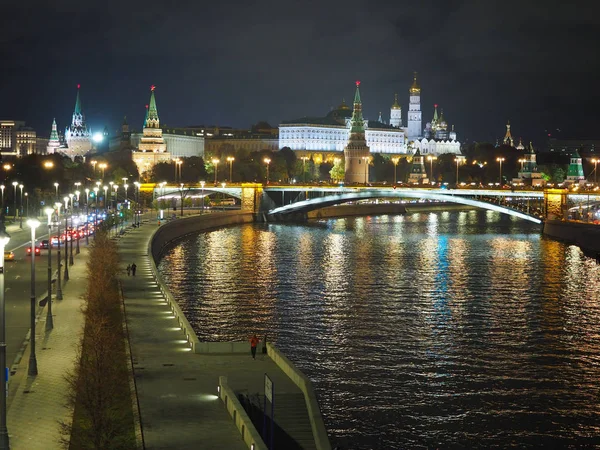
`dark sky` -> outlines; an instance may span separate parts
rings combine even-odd
[[[42,135],[48,135],[53,116],[62,129],[70,122],[77,84],[81,82],[83,107],[89,124],[96,130],[106,125],[115,130],[125,114],[134,128],[141,128],[151,83],[155,85],[161,123],[173,126],[213,124],[247,127],[263,119],[276,126],[281,120],[327,113],[331,107],[353,97],[354,81],[360,79],[364,116],[375,120],[380,110],[387,121],[395,91],[399,94],[405,125],[412,71],[419,71],[424,123],[431,119],[434,102],[442,106],[448,123],[455,124],[459,140],[493,140],[504,135],[504,124],[510,118],[514,135],[540,143],[547,132],[564,136],[600,138],[600,120],[595,103],[600,97],[600,26],[596,1],[474,0],[346,1],[226,1],[216,2],[176,0],[158,2],[130,0],[94,2],[61,0],[52,2],[11,2],[0,16],[0,118],[25,120]]]

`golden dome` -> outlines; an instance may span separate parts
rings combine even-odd
[[[417,82],[417,72],[414,72],[413,84],[411,86],[409,90],[410,94],[420,94],[420,87]]]
[[[398,96],[396,92],[395,96],[395,100],[393,105],[392,105],[391,109],[396,110],[400,110],[401,108],[401,107],[398,102]]]

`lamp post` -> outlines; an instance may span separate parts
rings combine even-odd
[[[39,227],[40,223],[37,219],[28,219],[27,224],[31,230],[31,247],[32,251],[31,260],[31,291],[30,304],[31,308],[30,313],[30,325],[31,329],[30,334],[30,352],[28,372],[28,376],[33,376],[38,375],[35,343],[35,333],[36,319],[35,314],[36,308],[35,285],[35,255],[34,251],[35,245],[35,232],[37,227]]]
[[[305,166],[306,162],[309,158],[306,156],[302,156],[301,158],[303,162],[303,183],[306,184],[306,173]]]
[[[496,159],[499,163],[499,178],[501,189],[502,187],[502,164],[504,160],[505,162],[505,158],[501,157],[499,157]]]
[[[0,370],[0,388],[1,392],[0,399],[0,448],[3,450],[9,450],[9,437],[7,427],[7,406],[6,402],[7,382],[6,372],[4,368],[7,367],[6,358],[5,302],[4,271],[4,251],[10,239],[10,235],[5,231],[3,222],[0,225],[0,366],[3,370]]]
[[[233,182],[232,175],[232,171],[233,161],[236,159],[232,156],[230,156],[225,159],[229,162],[229,182],[231,183]]]
[[[14,216],[13,221],[16,222],[17,201],[17,187],[19,183],[17,181],[13,181],[12,184],[14,188]]]
[[[200,183],[201,187],[201,191],[202,205],[201,214],[205,213],[204,212],[205,201],[204,200],[204,193],[205,181],[201,181]]]
[[[180,183],[180,199],[181,199],[180,203],[181,213],[181,217],[183,217],[184,213],[183,209],[184,197],[184,184],[182,183]]]
[[[5,185],[0,185],[1,195],[2,196],[1,201],[2,202],[1,207],[3,210],[4,206],[4,195]]]
[[[20,229],[24,228],[23,227],[23,189],[24,185],[23,184],[19,184],[20,192],[20,210],[19,214],[20,218]],[[32,250],[33,252],[33,248],[32,246]]]
[[[362,159],[364,161],[365,167],[365,185],[369,184],[368,183],[368,163],[369,157],[365,156],[363,156]]]
[[[48,308],[47,312],[46,329],[53,329],[52,304],[52,268],[51,251],[52,247],[51,234],[51,230],[52,216],[54,212],[53,208],[48,207],[44,209],[44,211],[48,218],[48,269],[47,268],[48,278],[47,282],[48,290],[48,296],[47,300]]]
[[[219,159],[213,157],[212,162],[214,166],[214,176],[215,174],[214,181],[214,185],[217,186],[217,182],[218,170]]]
[[[64,197],[65,203],[65,261],[64,280],[65,282],[69,280],[69,276],[68,265],[69,267],[68,255],[69,251],[68,250],[68,203],[68,197]],[[59,239],[60,241],[60,237],[59,235]]]
[[[522,158],[517,160],[519,161],[517,162],[521,163],[521,172],[523,172],[524,168],[524,164],[526,161],[526,160]]]
[[[396,157],[391,159],[394,165],[394,185],[398,184],[397,183],[397,167],[400,158]]]
[[[60,230],[60,209],[63,203],[57,202],[54,205],[57,211],[57,291],[56,300],[63,300],[62,292],[61,281],[61,263]],[[51,237],[50,239],[50,245],[52,244]]]
[[[597,165],[600,160],[595,158],[590,161],[593,163],[594,163],[594,183],[597,184]],[[2,187],[3,189],[3,186]]]
[[[27,192],[25,192],[26,207],[26,212],[25,216],[28,217],[29,215],[29,207],[28,205],[29,201],[29,197]]]
[[[102,180],[104,180],[105,173],[105,169],[109,166],[105,163],[102,163],[98,164],[98,166],[102,171]]]
[[[80,220],[78,216],[75,216],[73,219],[75,232],[77,237],[76,246],[76,254],[80,254],[80,247],[79,243],[80,235],[78,227],[79,223],[79,219]],[[71,260],[72,258],[72,251],[71,253]]]
[[[429,181],[433,181],[434,180],[433,171],[433,161],[438,159],[437,158],[436,156],[428,156],[427,159],[430,163],[430,176],[431,180]]]
[[[95,169],[97,162],[96,160],[93,160],[90,162],[93,168],[93,177],[95,177]]]
[[[108,186],[104,185],[103,187],[104,193],[104,200],[103,202],[105,211],[107,208],[107,201],[106,197],[107,197]]]
[[[266,165],[266,183],[268,186],[269,182],[269,168],[271,160],[270,158],[264,158],[264,160],[263,160]]]
[[[95,205],[94,224],[94,240],[96,239],[97,227],[97,223],[98,203],[98,191],[99,191],[98,187],[97,187],[93,189],[95,194]]]
[[[455,158],[456,168],[456,186],[458,187],[459,181],[458,174],[459,176],[458,170],[460,162],[460,160],[459,158]]]
[[[55,182],[54,185],[56,193],[56,200],[54,201],[58,201],[59,199],[59,195],[58,191],[59,187],[59,183],[57,182]]]

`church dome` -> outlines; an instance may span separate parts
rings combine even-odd
[[[420,94],[420,87],[417,82],[417,74],[415,71],[414,75],[413,82],[409,90],[410,94],[416,94],[416,95]]]

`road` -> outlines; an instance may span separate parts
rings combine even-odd
[[[11,237],[7,249],[15,252],[15,261],[5,261],[5,284],[6,318],[7,365],[11,367],[22,346],[30,327],[31,267],[31,256],[26,256],[26,249],[30,243],[31,236],[29,228],[24,223],[22,231],[10,226],[6,228]],[[47,250],[42,250],[41,255],[35,257],[35,293],[38,298],[47,292],[47,277],[48,261]],[[38,230],[42,236],[36,236],[37,241],[48,238],[47,227],[43,223]],[[55,272],[57,267],[57,255],[56,248],[52,248],[52,271]],[[64,274],[64,246],[61,245],[61,253],[63,264],[62,269]],[[37,325],[45,327],[45,314]],[[74,242],[74,264],[82,264],[83,262],[76,259]],[[81,239],[79,244],[85,247],[85,239]],[[54,317],[55,321],[60,319]]]

